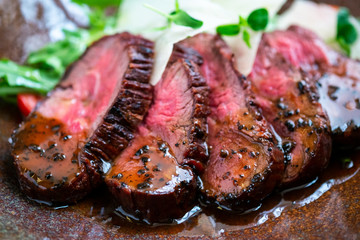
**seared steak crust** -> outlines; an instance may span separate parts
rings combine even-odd
[[[79,135],[68,135],[63,124],[55,119],[49,119],[35,113],[33,113],[13,134],[12,139],[14,162],[18,176],[21,190],[31,199],[47,204],[73,202],[85,196],[92,188],[88,174],[84,165],[79,164],[77,160],[79,148],[77,141],[83,136]],[[46,137],[49,141],[44,141],[42,137]],[[58,167],[59,170],[53,169]],[[72,158],[67,157],[72,155]]]
[[[182,217],[188,211],[192,208],[195,202],[197,184],[195,175],[190,167],[186,166],[181,166],[177,163],[169,145],[161,139],[150,136],[143,136],[138,140],[140,136],[136,136],[134,141],[121,155],[121,162],[118,158],[106,178],[106,182],[111,192],[119,205],[117,210],[124,215],[134,220],[151,224],[157,222],[171,222]]]
[[[196,173],[202,173],[205,165],[209,157],[208,147],[206,142],[208,135],[207,117],[210,113],[209,102],[209,89],[204,78],[200,73],[197,65],[202,64],[202,57],[197,52],[190,48],[186,48],[178,44],[174,44],[173,54],[170,58],[170,63],[178,60],[179,59],[184,59],[184,65],[188,68],[189,88],[194,99],[193,112],[192,112],[190,128],[187,134],[187,141],[189,142],[184,144],[188,145],[187,149],[184,153],[184,159],[178,163],[182,165],[187,165],[193,168]]]
[[[204,79],[200,74],[198,66],[190,59],[198,59],[190,50],[187,55],[179,54],[175,45],[173,54],[159,83],[155,86],[154,101],[150,108],[144,124],[138,128],[138,132],[129,146],[115,161],[113,166],[106,177],[106,183],[120,205],[119,210],[124,214],[131,218],[149,223],[158,222],[169,222],[181,217],[194,206],[196,198],[196,190],[197,186],[196,177],[193,171],[201,172],[208,157],[208,149],[206,143],[208,133],[206,119],[209,113],[208,100],[208,88]]]
[[[152,87],[149,83],[153,64],[153,43],[142,38],[135,38],[129,35],[123,39],[127,45],[126,50],[129,57],[129,64],[124,76],[121,89],[115,101],[105,116],[101,124],[96,130],[93,135],[84,147],[84,153],[81,158],[90,173],[93,184],[97,185],[101,180],[103,172],[106,172],[111,161],[117,157],[121,151],[127,147],[129,142],[134,138],[134,130],[142,121],[152,101]]]
[[[296,45],[292,48],[288,48],[287,44],[292,44],[293,42],[275,35],[279,32],[265,34],[259,47],[252,73],[249,75],[249,79],[252,83],[252,88],[255,94],[257,104],[260,106],[265,117],[274,127],[279,136],[282,138],[282,148],[285,154],[284,161],[286,165],[286,169],[282,182],[282,186],[287,186],[301,183],[310,179],[317,175],[326,167],[330,157],[331,149],[330,123],[328,118],[322,107],[318,101],[319,98],[314,79],[308,77],[308,73],[303,69],[297,67],[291,63],[294,59],[298,51],[302,50],[300,45]],[[304,58],[312,59],[314,57],[304,50]],[[323,57],[322,52],[316,52],[317,55]]]
[[[206,34],[200,34],[184,40],[178,44],[183,47],[193,48],[204,58],[201,67],[201,72],[204,76],[210,88],[210,101],[211,113],[208,118],[209,132],[210,158],[205,167],[204,172],[200,175],[202,181],[201,200],[204,204],[227,210],[232,210],[241,212],[255,206],[275,188],[280,181],[283,171],[282,154],[274,145],[275,139],[269,126],[254,103],[252,93],[247,80],[234,69],[232,52],[222,39],[218,36]]]
[[[314,33],[306,29],[296,26],[291,26],[287,31],[279,32],[285,38],[291,34],[296,41],[300,41],[309,46],[310,50],[308,54],[312,56],[311,60],[298,57],[297,64],[309,79],[316,82],[320,97],[319,101],[325,111],[329,116],[333,140],[335,141],[334,146],[354,147],[359,146],[360,134],[360,61],[353,60],[340,54],[329,47]]]
[[[60,83],[14,133],[12,138],[14,162],[17,171],[21,189],[29,197],[35,200],[50,203],[66,203],[75,202],[87,194],[100,183],[100,175],[112,159],[124,149],[133,137],[133,130],[142,120],[151,101],[152,91],[151,87],[148,83],[150,79],[152,63],[152,51],[153,43],[142,38],[125,33],[102,38],[87,49],[83,56],[69,68]]]

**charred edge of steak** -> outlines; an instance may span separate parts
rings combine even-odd
[[[68,203],[72,203],[88,194],[91,190],[91,186],[88,174],[84,165],[78,164],[77,156],[78,148],[76,135],[69,135],[63,131],[63,124],[57,120],[45,118],[37,113],[33,112],[21,126],[12,133],[12,155],[19,182],[20,188],[25,195],[32,200],[49,205],[54,205]]]
[[[187,47],[183,45],[180,43],[175,43],[173,47],[173,51],[168,64],[170,65],[178,59],[185,59],[189,61],[191,61],[200,66],[203,62],[203,59],[201,55],[196,51],[190,47]]]
[[[317,136],[317,142],[313,141],[313,146],[304,149],[304,164],[302,168],[297,170],[300,172],[296,178],[291,180],[286,178],[286,174],[279,188],[287,188],[305,183],[312,180],[322,172],[328,165],[332,150],[331,124],[327,113],[319,101],[320,96],[316,84],[318,80],[318,72],[310,73],[300,68],[299,71],[303,79],[296,83],[299,98],[302,95],[306,96],[313,108],[317,108],[317,113],[313,116],[302,116],[301,112],[303,109],[285,109],[279,120],[288,131],[291,132],[301,131],[304,135],[303,140],[309,138],[313,135]],[[286,150],[286,141],[281,145],[285,156],[284,160],[286,167],[285,173],[288,168],[297,168],[296,164],[292,164],[292,152],[293,148]],[[310,38],[315,38],[316,36],[304,29],[305,32],[300,31],[301,35]],[[300,117],[296,119],[292,115],[293,111],[295,114],[300,110]],[[321,62],[317,62],[319,68],[324,68],[325,63]],[[293,142],[294,145],[303,143],[297,142]],[[297,29],[299,27],[293,27]],[[293,66],[287,66],[291,68]],[[297,71],[294,68],[293,71]]]
[[[284,170],[283,166],[282,166],[277,163],[271,163],[262,173],[258,173],[253,176],[250,181],[250,184],[239,193],[238,194],[228,193],[220,193],[216,195],[208,195],[204,190],[199,196],[199,200],[202,205],[208,208],[217,209],[224,211],[239,213],[242,213],[248,210],[258,207],[263,199],[265,199],[268,195],[272,193],[274,189],[278,184],[281,178],[281,174]]]
[[[281,148],[280,150],[278,139],[274,138],[274,134],[270,128],[270,125],[263,116],[260,106],[256,103],[254,93],[251,89],[251,82],[243,75],[234,69],[234,70],[238,75],[239,80],[245,93],[246,100],[246,105],[249,111],[248,113],[259,122],[257,126],[255,126],[258,134],[252,134],[251,137],[266,147],[269,152],[271,152],[269,157],[273,159],[263,172],[255,174],[252,178],[249,186],[242,190],[244,192],[239,195],[230,194],[214,197],[211,204],[228,211],[233,211],[241,213],[253,208],[260,206],[262,200],[272,193],[277,187],[281,181],[285,168],[282,160],[284,156]]]
[[[102,166],[104,162],[111,162],[121,151],[127,147],[129,143],[134,137],[133,133],[137,126],[143,119],[152,101],[152,87],[149,83],[152,71],[153,63],[153,43],[144,39],[137,37],[132,37],[128,38],[126,34],[123,40],[127,42],[127,51],[130,61],[122,83],[122,88],[109,111],[106,114],[103,121],[85,146],[84,153],[82,160],[85,164],[89,172],[93,184],[96,185],[101,181],[101,176],[104,170]]]
[[[70,183],[65,181],[63,184],[58,184],[53,187],[49,189],[44,189],[39,187],[35,180],[33,180],[34,176],[31,176],[32,172],[25,172],[27,173],[20,172],[20,170],[17,166],[16,170],[21,191],[31,200],[44,204],[51,206],[56,206],[62,204],[70,204],[74,203],[78,200],[86,196],[92,189],[87,172],[85,167],[83,166],[80,171],[75,180]]]
[[[191,128],[188,134],[189,147],[188,151],[184,153],[185,163],[194,169],[198,173],[202,172],[204,168],[203,164],[208,160],[209,156],[208,147],[206,142],[208,134],[207,117],[210,113],[209,102],[209,88],[206,83],[206,81],[195,68],[195,66],[189,60],[185,60],[184,63],[185,67],[189,70],[187,72],[190,83],[190,87],[195,100],[193,112],[192,123]]]

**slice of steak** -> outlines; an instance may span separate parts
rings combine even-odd
[[[39,104],[35,110],[14,133],[12,138],[14,162],[16,167],[21,188],[26,195],[33,199],[50,203],[65,202],[73,202],[83,197],[101,182],[101,174],[108,169],[109,162],[125,148],[133,137],[133,131],[142,120],[152,100],[152,88],[149,83],[153,62],[153,43],[140,37],[124,33],[105,37],[95,43],[86,51],[82,57],[69,68],[60,84]]]
[[[312,48],[300,41],[293,42],[293,39],[284,37],[279,31],[274,31],[276,32],[264,34],[260,44],[252,72],[248,77],[251,82],[256,96],[256,102],[260,106],[265,117],[274,127],[276,131],[282,138],[282,147],[285,153],[286,170],[282,182],[283,187],[306,181],[318,175],[320,171],[326,167],[330,157],[332,144],[330,133],[330,124],[327,116],[318,100],[319,99],[315,81],[308,76],[307,72],[299,68],[300,64],[297,60],[300,56],[308,61],[313,61],[315,56],[320,59],[325,57],[320,50],[311,52]]]
[[[360,135],[360,62],[346,57],[340,54],[329,47],[314,33],[306,29],[296,26],[292,26],[286,31],[277,31],[271,34],[267,37],[269,43],[275,51],[279,52],[290,65],[297,70],[302,71],[303,75],[311,81],[317,82],[320,99],[319,100],[324,110],[329,116],[333,138],[336,142],[336,146],[343,145],[341,146],[359,145]]]
[[[191,60],[202,61],[199,57],[184,49],[180,50],[175,47],[174,52],[160,81],[155,87],[154,100],[143,125],[138,128],[138,132],[131,144],[115,161],[113,166],[106,177],[106,183],[120,205],[121,211],[131,218],[149,223],[158,222],[169,222],[181,217],[193,207],[196,199],[197,186],[196,177],[193,170],[201,172],[208,157],[208,152],[206,143],[207,133],[206,118],[209,114],[208,103],[208,88],[204,79],[199,73],[197,65]]]
[[[274,146],[275,139],[269,126],[255,106],[250,88],[246,79],[234,69],[233,55],[226,43],[218,36],[207,34],[200,34],[184,40],[178,45],[194,48],[203,58],[201,70],[210,88],[210,103],[211,113],[208,119],[210,156],[209,160],[201,177],[203,185],[201,191],[201,199],[203,203],[227,210],[232,210],[242,212],[257,205],[264,198],[280,183],[284,168],[282,152]]]
[[[313,55],[312,61],[304,60],[300,57],[298,61],[301,68],[305,72],[318,83],[318,88],[320,97],[319,101],[322,105],[325,111],[329,116],[333,138],[336,142],[336,146],[360,146],[360,62],[346,57],[327,46],[316,34],[306,29],[296,26],[291,26],[287,32],[291,32],[297,39],[303,41],[310,51],[309,54]],[[313,53],[317,51],[321,52],[323,56]]]

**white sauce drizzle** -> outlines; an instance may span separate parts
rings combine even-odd
[[[253,0],[250,2],[246,0],[179,0],[180,7],[186,11],[192,16],[205,22],[200,29],[193,29],[186,27],[178,26],[174,24],[170,28],[163,31],[155,31],[156,28],[165,26],[167,22],[166,18],[144,7],[144,4],[148,4],[166,13],[169,13],[174,10],[174,0],[124,0],[120,10],[119,28],[119,32],[126,31],[136,34],[140,34],[149,39],[155,41],[155,60],[151,83],[154,85],[159,81],[172,51],[173,44],[186,38],[186,37],[193,36],[201,32],[215,33],[216,26],[223,24],[235,23],[238,22],[239,15],[246,17],[253,10],[263,7],[267,8],[272,19],[285,2],[285,0]],[[336,32],[337,10],[335,7],[324,4],[317,4],[309,1],[301,0],[297,0],[286,13],[279,17],[270,29],[284,29],[293,24],[300,25],[313,31],[320,36],[323,40],[336,48],[335,39]],[[246,75],[250,73],[256,56],[257,49],[261,39],[261,33],[251,32],[251,42],[252,48],[248,48],[242,39],[241,35],[233,37],[223,37],[234,53],[237,67],[240,72]],[[360,37],[352,48],[351,57],[360,59]],[[352,21],[360,33],[360,24],[354,17]]]

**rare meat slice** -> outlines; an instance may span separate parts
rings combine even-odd
[[[310,79],[307,72],[299,67],[297,60],[301,56],[308,61],[313,61],[316,56],[319,59],[324,57],[323,53],[317,48],[318,52],[311,52],[313,49],[301,41],[302,37],[297,42],[293,42],[291,38],[287,38],[278,32],[264,34],[260,44],[252,72],[248,77],[251,82],[256,96],[256,101],[260,106],[265,117],[274,127],[276,131],[282,138],[282,147],[285,153],[286,170],[282,182],[284,186],[302,182],[314,177],[323,169],[327,166],[331,152],[331,141],[329,120],[321,105],[318,100],[319,99],[314,79]]]
[[[210,88],[210,103],[211,113],[208,119],[210,157],[201,176],[203,185],[201,191],[202,201],[206,204],[212,205],[222,209],[233,210],[241,212],[255,206],[273,190],[279,183],[283,174],[283,155],[274,145],[275,140],[271,129],[254,104],[247,80],[234,69],[233,56],[229,48],[219,36],[204,34],[200,34],[180,42],[179,45],[194,48],[203,58],[201,70]]]
[[[152,88],[148,83],[151,75],[153,51],[153,43],[137,36],[124,33],[103,38],[95,43],[86,51],[82,57],[69,68],[62,81],[38,106],[13,134],[13,154],[21,189],[31,198],[45,202],[74,202],[85,195],[100,183],[102,173],[108,169],[109,162],[125,148],[133,137],[133,131],[142,120],[152,100]]]
[[[208,152],[206,143],[207,133],[206,117],[209,113],[208,106],[208,88],[195,63],[189,59],[201,61],[199,57],[194,55],[189,51],[181,51],[175,47],[173,56],[169,62],[160,82],[155,86],[154,100],[143,125],[138,128],[137,134],[129,146],[115,161],[113,166],[105,178],[107,184],[120,205],[119,210],[134,219],[150,223],[155,222],[168,222],[181,217],[192,208],[196,198],[196,191],[197,185],[195,171],[200,172],[208,157]]]
[[[281,54],[291,67],[301,71],[306,78],[317,83],[320,98],[319,100],[324,110],[329,116],[332,134],[337,145],[354,146],[359,145],[360,135],[360,62],[346,57],[340,54],[329,47],[314,33],[306,29],[296,26],[292,26],[286,31],[277,31],[268,35],[267,40],[273,49]]]

